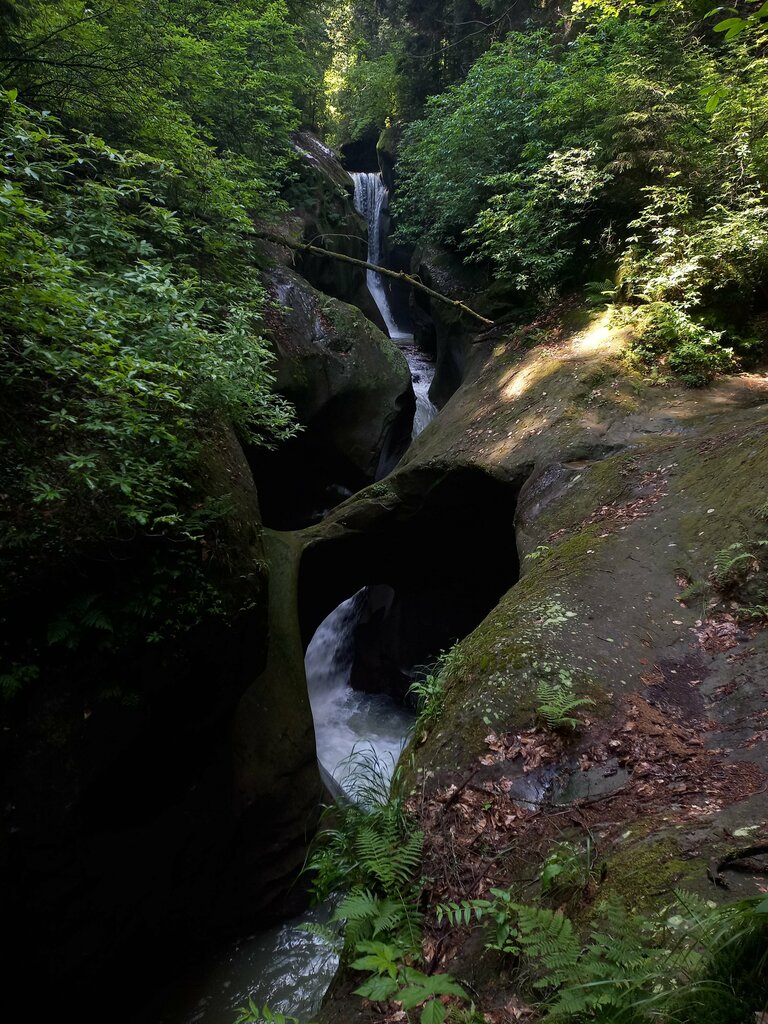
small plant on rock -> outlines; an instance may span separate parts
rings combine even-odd
[[[355,970],[371,972],[369,978],[355,990],[355,994],[376,1002],[396,999],[406,1012],[421,1005],[420,1024],[442,1024],[446,1015],[446,1008],[440,1000],[440,996],[452,996],[464,999],[469,998],[463,988],[448,975],[443,973],[427,975],[404,962],[405,951],[396,944],[376,941],[358,942],[357,951],[362,954],[350,965]]]
[[[760,570],[760,563],[758,557],[752,552],[747,550],[742,543],[738,542],[732,544],[718,552],[710,577],[711,582],[715,588],[723,593],[732,592],[744,584],[754,574]],[[761,547],[763,542],[758,542]]]
[[[415,681],[410,687],[408,693],[415,699],[417,710],[417,719],[415,729],[416,735],[425,738],[428,731],[440,717],[444,707],[446,683],[452,674],[461,668],[463,658],[460,647],[457,643],[450,649],[441,653],[437,660],[422,680]]]
[[[573,712],[582,707],[593,706],[595,702],[591,698],[576,696],[571,679],[562,677],[558,680],[541,680],[536,687],[536,718],[544,728],[555,731],[578,729],[584,723],[574,716]]]

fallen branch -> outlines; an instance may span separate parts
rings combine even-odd
[[[490,320],[473,310],[460,300],[452,299],[426,286],[417,278],[402,271],[394,271],[363,260],[322,248],[311,244],[295,242],[280,236],[264,232],[255,232],[255,237],[286,247],[295,251],[306,252],[353,264],[405,283],[421,291],[442,302],[458,309],[479,321],[491,327],[495,326],[494,321]]]

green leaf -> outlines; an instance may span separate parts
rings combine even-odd
[[[740,31],[747,27],[747,23],[745,20],[738,17],[734,17],[723,20],[714,26],[714,32],[729,32],[735,29]]]
[[[445,1008],[441,1002],[435,998],[426,1003],[422,1010],[420,1019],[422,1024],[442,1024],[446,1016]]]
[[[447,974],[437,974],[430,976],[425,975],[413,969],[409,969],[404,973],[411,984],[400,991],[398,998],[402,1003],[404,1009],[411,1009],[432,996],[441,995],[456,996],[463,999],[469,998],[464,989]]]
[[[398,987],[397,981],[387,976],[376,976],[369,979],[353,992],[361,997],[376,1001],[384,1001],[388,999],[397,991]]]

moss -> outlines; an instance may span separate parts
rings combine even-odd
[[[538,703],[536,689],[545,680],[565,680],[577,696],[591,697],[596,703],[589,716],[609,714],[611,707],[607,691],[597,679],[597,661],[588,654],[571,653],[569,635],[579,624],[585,612],[570,592],[570,583],[589,567],[594,551],[602,543],[592,526],[575,537],[564,540],[546,557],[536,562],[514,588],[506,594],[487,618],[459,645],[462,669],[454,675],[446,694],[443,721],[452,723],[450,733],[438,730],[415,755],[419,765],[452,761],[467,765],[483,748],[483,739],[490,729],[507,731],[532,725]]]
[[[606,873],[601,892],[602,897],[616,897],[622,900],[630,911],[649,910],[668,900],[672,891],[687,879],[697,875],[705,879],[706,864],[700,859],[682,859],[680,844],[673,834],[656,832],[660,822],[654,820],[635,824],[617,851],[606,858]]]
[[[578,306],[571,309],[567,309],[563,311],[561,319],[565,327],[572,331],[583,331],[602,315],[585,306]]]

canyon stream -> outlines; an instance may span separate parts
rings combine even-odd
[[[232,1024],[250,998],[258,1006],[308,1021],[316,1012],[337,969],[338,959],[325,941],[300,928],[304,923],[325,924],[334,912],[330,901],[279,925],[244,938],[197,964],[134,1017],[134,1024]],[[331,776],[346,798],[354,799],[354,762],[356,753],[376,762],[388,781],[413,722],[413,713],[387,695],[358,692],[350,686],[354,635],[365,597],[365,587],[341,603],[319,626],[306,650],[305,669],[316,734],[318,758],[327,776]],[[433,364],[416,346],[407,325],[396,322],[383,276],[369,269],[366,282],[392,340],[402,350],[410,368],[416,402],[412,438],[422,431],[438,411],[427,397],[434,372]],[[368,262],[380,265],[384,257],[382,225],[388,194],[379,173],[353,172],[356,208],[368,222]]]

